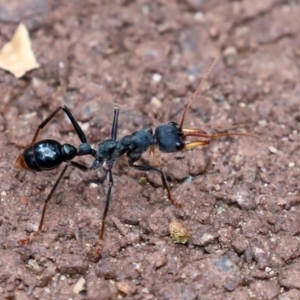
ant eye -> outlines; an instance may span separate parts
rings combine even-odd
[[[178,124],[174,122],[170,122],[167,124],[175,126],[177,128],[179,128]]]
[[[175,148],[179,150],[183,149],[184,145],[184,143],[182,142],[178,142],[174,145],[177,147]]]

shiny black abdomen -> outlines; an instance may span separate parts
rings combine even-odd
[[[24,160],[29,169],[36,171],[41,171],[54,169],[58,167],[62,162],[70,160],[75,157],[77,152],[75,147],[71,145],[67,144],[62,145],[57,141],[47,139],[49,140],[42,140],[36,143],[24,151]]]

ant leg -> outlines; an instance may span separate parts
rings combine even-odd
[[[97,257],[99,257],[102,251],[102,244],[104,236],[105,224],[106,219],[110,201],[111,197],[111,193],[113,185],[112,166],[113,165],[109,165],[108,173],[109,175],[109,185],[107,194],[106,199],[104,211],[102,217],[102,221],[100,231],[98,245],[97,243],[95,255]]]
[[[114,183],[113,181],[113,177],[112,172],[113,162],[108,162],[108,166],[109,184],[108,190],[106,198],[104,212],[103,212],[101,225],[98,244],[97,243],[96,249],[95,256],[98,257],[101,255],[102,249],[102,243],[104,238],[105,224],[106,219],[109,207],[109,205],[111,197],[112,188]],[[111,138],[112,140],[116,140],[117,136],[119,109],[115,107],[114,112],[114,116],[112,128],[111,133]]]
[[[86,172],[90,170],[90,167],[82,163],[77,162],[73,161],[68,162],[73,166],[84,172]]]
[[[70,111],[66,106],[60,106],[47,117],[38,127],[35,133],[31,143],[30,145],[34,144],[43,129],[51,120],[58,112],[58,111],[62,109],[67,115],[71,122],[78,136],[82,143],[87,143],[87,140],[81,128]]]
[[[66,113],[72,124],[82,144],[83,143],[87,143],[87,140],[85,135],[78,123],[68,108],[64,105],[65,106],[61,106],[61,109]]]
[[[65,173],[68,167],[68,164],[66,164],[63,169],[55,183],[45,201],[42,214],[38,228],[38,230],[33,233],[29,238],[19,240],[19,243],[22,245],[26,244],[32,241],[34,237],[36,237],[42,229],[46,212],[48,202],[49,202],[61,179]]]
[[[49,115],[38,127],[35,133],[31,143],[30,145],[34,144],[36,141],[38,137],[43,129],[48,123],[57,113],[61,108],[62,107],[59,107]]]
[[[172,196],[170,188],[165,174],[162,168],[154,166],[136,165],[131,161],[129,159],[129,165],[134,168],[141,171],[155,171],[160,172],[163,185],[164,189],[166,189],[168,197],[168,198],[173,205],[180,208],[180,207],[184,206],[182,204],[177,202]]]
[[[151,146],[150,150],[151,160],[151,165],[154,166],[158,166],[157,159],[155,152],[155,146]]]
[[[57,113],[61,108],[62,107],[59,107],[54,111],[40,124],[36,130],[36,131],[30,144],[25,146],[24,145],[20,145],[16,143],[13,142],[17,147],[25,149],[29,146],[35,143],[38,137],[43,129],[47,124]]]
[[[44,203],[42,214],[38,228],[35,232],[31,234],[31,236],[25,239],[23,239],[19,240],[19,244],[24,245],[32,241],[42,230],[46,213],[47,207],[47,206],[55,191],[57,187],[65,173],[70,164],[75,167],[83,171],[87,171],[89,170],[88,166],[85,165],[77,162],[70,161],[65,165],[63,169],[52,188]]]
[[[115,108],[114,111],[114,116],[112,128],[111,134],[111,138],[112,140],[116,140],[117,135],[118,123],[119,112],[119,108]]]

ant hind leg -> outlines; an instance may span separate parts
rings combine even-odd
[[[39,235],[39,234],[42,230],[46,213],[47,207],[49,202],[58,186],[68,167],[71,165],[81,170],[82,171],[88,171],[89,167],[81,163],[70,161],[71,162],[67,162],[56,181],[46,199],[44,203],[42,214],[39,224],[38,229],[34,232],[27,238],[19,240],[18,242],[20,245],[24,245],[30,243],[35,237]]]

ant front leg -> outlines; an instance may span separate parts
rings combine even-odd
[[[105,228],[105,224],[110,202],[112,189],[113,185],[114,181],[113,183],[112,169],[113,165],[111,163],[108,167],[109,185],[106,198],[104,211],[102,217],[102,221],[100,231],[98,245],[97,243],[95,255],[96,257],[100,257],[102,250],[103,246],[104,234]]]
[[[161,178],[163,185],[164,189],[166,189],[169,201],[175,206],[179,208],[183,207],[183,205],[175,200],[172,196],[170,187],[169,186],[166,176],[162,168],[154,166],[136,165],[135,165],[133,160],[130,157],[129,160],[129,165],[134,168],[141,171],[155,171],[160,173],[161,174]]]
[[[108,169],[109,185],[106,197],[105,206],[102,217],[101,228],[100,227],[99,239],[96,247],[95,256],[98,259],[100,256],[103,248],[103,244],[106,219],[109,207],[113,185],[114,184],[113,179],[112,169],[114,164],[115,159],[112,158],[118,144],[116,141],[117,137],[118,125],[119,109],[115,107],[114,112],[114,117],[111,132],[111,140],[107,140],[102,143],[103,148],[98,146],[98,154],[103,155],[106,150],[110,153],[106,153],[111,158],[107,160]],[[101,166],[103,162],[103,157],[100,159],[101,163],[96,159],[91,167],[93,168]],[[116,157],[121,157],[120,153],[116,152]]]

